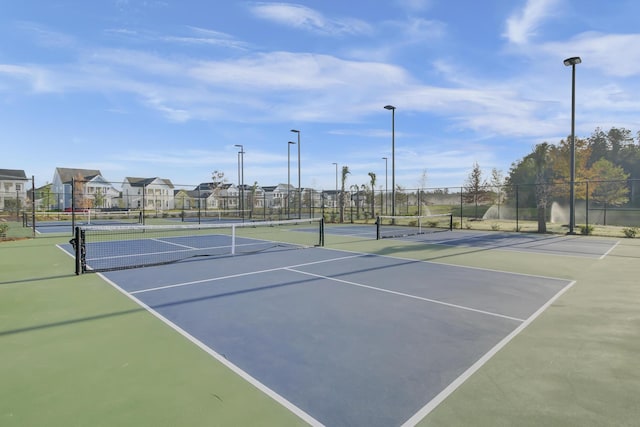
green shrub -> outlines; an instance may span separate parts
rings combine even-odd
[[[0,237],[6,237],[6,234],[8,230],[9,226],[7,223],[0,223]]]
[[[635,238],[638,233],[639,230],[638,227],[629,227],[623,229],[623,234],[624,232],[625,237],[630,238]]]
[[[593,233],[594,229],[594,227],[589,225],[579,226],[580,230],[580,233],[583,235],[590,235]]]
[[[494,231],[496,231],[500,230],[500,224],[494,223],[492,224],[491,225],[491,229]]]
[[[460,223],[456,221],[453,221],[452,226],[453,229],[458,229],[460,225]]]

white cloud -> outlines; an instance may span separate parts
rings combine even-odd
[[[147,31],[139,31],[122,28],[114,28],[105,30],[105,33],[123,39],[131,40],[137,43],[143,42],[147,43],[160,42],[195,46],[199,45],[216,46],[233,49],[245,50],[249,48],[248,43],[236,39],[231,35],[221,32],[198,27],[188,26],[189,34],[185,35],[165,35]]]
[[[507,19],[505,33],[502,35],[507,38],[511,43],[518,44],[527,44],[532,36],[536,36],[538,28],[544,20],[554,14],[554,8],[558,5],[560,0],[527,0],[524,9],[514,14]]]
[[[606,34],[595,32],[585,32],[568,41],[548,43],[537,48],[545,54],[553,54],[561,59],[572,56],[580,56],[583,61],[580,68],[591,68],[599,70],[602,74],[615,77],[630,77],[640,74],[640,50],[636,48],[640,43],[640,33],[632,34]]]
[[[367,34],[372,32],[371,26],[363,21],[351,18],[329,18],[317,11],[308,7],[301,5],[285,3],[254,3],[251,8],[252,13],[258,17],[295,28],[302,29],[316,33],[330,35],[353,34]]]

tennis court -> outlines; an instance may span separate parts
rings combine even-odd
[[[516,252],[545,254],[572,257],[602,258],[612,251],[620,241],[613,239],[590,239],[583,236],[575,236],[508,232],[464,230],[450,230],[434,228],[425,228],[418,231],[401,226],[385,226],[385,232],[390,238],[407,242],[419,243],[449,247],[470,248],[480,250],[496,250]],[[353,224],[344,226],[328,226],[326,232],[333,235],[366,239],[376,239],[376,225],[361,225]]]
[[[153,263],[160,253],[188,250],[190,254],[152,267],[104,272],[104,277],[117,288],[308,423],[336,426],[347,425],[387,426],[413,424],[430,412],[452,390],[453,384],[463,381],[537,316],[540,312],[574,283],[570,280],[432,263],[379,255],[348,252],[306,245],[286,246],[280,243],[252,249],[244,256],[228,256],[228,239],[202,235],[161,237],[153,234],[120,240],[112,238],[87,243],[87,262],[89,269],[109,269],[106,258],[116,258],[116,268],[128,268],[118,260],[150,256],[146,263]],[[317,240],[313,227],[277,229],[276,235],[293,234],[295,242]],[[254,247],[256,239],[236,236],[235,248]],[[221,252],[212,247],[220,240]],[[107,254],[94,258],[91,253]]]

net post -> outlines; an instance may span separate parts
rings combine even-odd
[[[75,226],[74,236],[70,242],[74,250],[75,260],[75,274],[80,275],[82,271],[81,260],[81,251],[80,232],[80,228]]]
[[[76,221],[75,220],[75,191],[76,183],[75,178],[72,177],[71,184],[71,208],[72,230],[72,234],[74,233]]]
[[[232,234],[231,251],[231,255],[235,255],[236,245],[236,224],[232,224]]]
[[[319,246],[324,247],[325,243],[325,228],[324,217],[321,217],[319,223],[320,234],[319,239]]]
[[[381,238],[381,229],[380,231],[381,225],[381,217],[379,216],[377,216],[376,221],[376,240],[380,240]]]
[[[35,177],[33,174],[31,179],[32,183],[32,202],[31,211],[32,225],[31,223],[32,229],[32,237],[35,238],[36,236],[35,217],[36,213],[35,207],[36,203],[35,182]],[[28,223],[28,218],[27,221]]]
[[[453,229],[453,213],[450,213],[449,216],[449,231],[452,231]]]

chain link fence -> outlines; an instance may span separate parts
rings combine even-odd
[[[454,217],[454,228],[511,231],[567,233],[570,223],[570,183],[556,183],[486,186],[471,191],[463,187],[453,187],[410,189],[396,189],[395,194],[365,186],[352,186],[347,191],[303,188],[300,195],[296,187],[283,185],[262,187],[256,185],[241,187],[227,183],[203,183],[195,185],[175,185],[166,180],[153,179],[123,182],[85,181],[77,179],[62,185],[56,190],[52,185],[29,190],[32,183],[25,184],[23,191],[0,191],[0,208],[2,217],[19,219],[40,212],[80,212],[90,210],[97,212],[140,212],[144,221],[151,219],[165,219],[187,221],[197,221],[210,219],[269,220],[324,216],[328,223],[348,222],[373,223],[378,215],[423,215],[452,213]],[[588,181],[575,183],[575,228],[578,233],[589,234],[603,227],[640,228],[640,180],[621,181]]]

